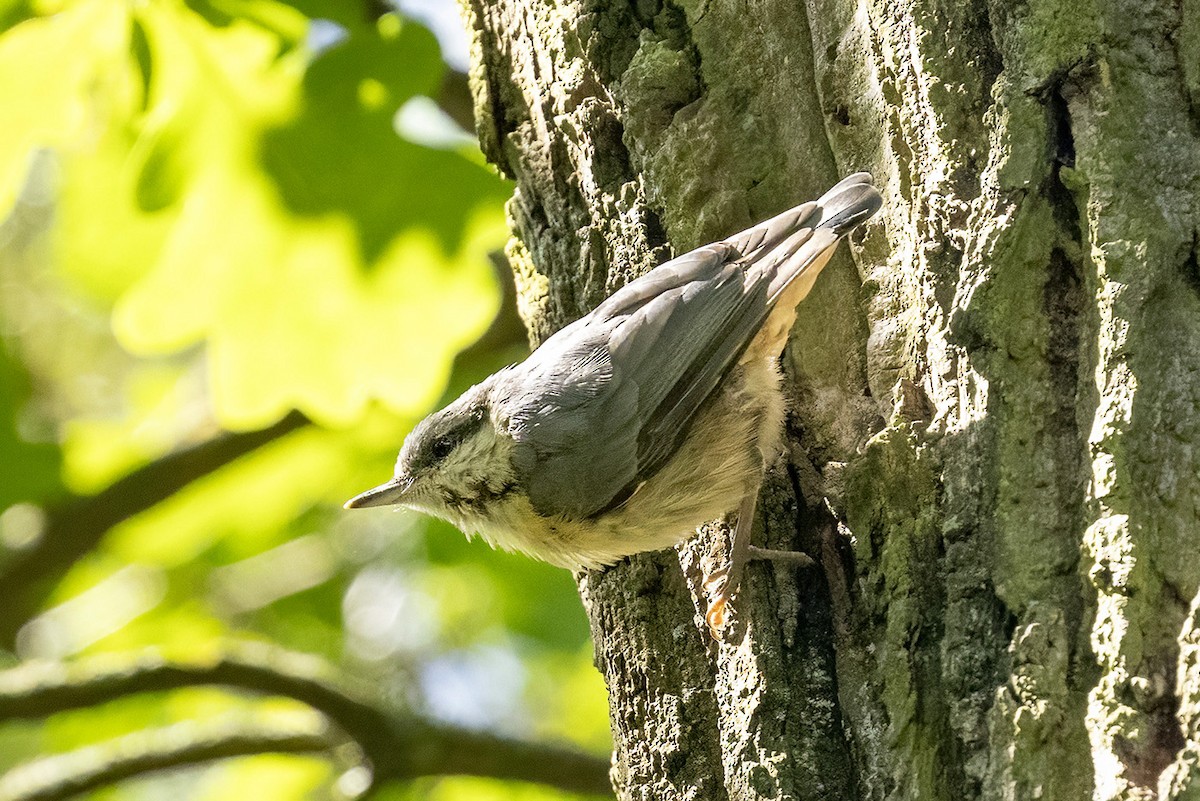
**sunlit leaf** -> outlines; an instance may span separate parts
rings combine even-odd
[[[528,700],[531,707],[548,711],[540,720],[538,736],[553,740],[568,741],[580,748],[599,754],[605,753],[611,746],[611,736],[608,724],[608,706],[603,677],[594,667],[591,643],[585,642],[573,650],[557,651],[541,659],[530,659],[531,679],[529,683]]]
[[[0,35],[0,108],[4,108],[4,124],[0,126],[0,218],[7,216],[25,178],[30,155],[38,147],[69,148],[96,132],[95,125],[103,122],[107,103],[126,104],[133,88],[127,83],[128,73],[123,68],[128,48],[125,4],[114,0],[79,2],[53,16],[26,19]]]
[[[447,252],[455,252],[477,205],[505,192],[491,174],[456,153],[418,147],[396,136],[393,117],[411,96],[433,93],[443,70],[434,38],[422,27],[409,24],[398,28],[395,17],[386,17],[375,30],[352,30],[350,37],[319,56],[304,74],[304,108],[295,120],[267,132],[262,142],[262,161],[289,208],[307,216],[337,211],[353,218],[367,264],[377,259],[396,230],[413,225],[431,228]]]
[[[374,399],[410,415],[428,406],[444,386],[449,356],[480,334],[495,311],[498,295],[486,257],[505,237],[498,202],[508,190],[472,156],[414,145],[395,135],[391,117],[415,93],[434,91],[442,69],[431,34],[390,14],[373,24],[355,22],[345,39],[314,55],[298,45],[306,30],[304,19],[282,4],[229,2],[199,15],[181,5],[145,5],[134,8],[123,71],[146,78],[145,112],[124,121],[114,114],[87,149],[67,151],[57,241],[63,268],[96,296],[117,301],[116,330],[124,345],[141,354],[165,354],[205,342],[209,347],[215,410],[226,426],[245,428],[265,425],[294,406],[323,421],[345,426]]]
[[[594,799],[594,796],[584,796],[560,791],[540,785],[499,781],[490,779],[470,777],[446,777],[444,778],[420,780],[407,788],[399,786],[390,787],[378,795],[380,801],[572,801],[579,799]]]

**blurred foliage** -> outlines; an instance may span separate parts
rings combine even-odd
[[[501,309],[500,283],[487,255],[504,244],[503,202],[511,191],[459,137],[401,136],[396,114],[411,100],[437,96],[446,70],[431,31],[384,8],[335,0],[0,0],[0,312],[0,570],[38,540],[46,514],[67,498],[97,494],[130,471],[223,432],[264,428],[297,408],[314,422],[188,485],[119,525],[57,581],[40,614],[24,625],[9,658],[59,658],[155,646],[175,654],[203,653],[230,639],[260,639],[323,655],[422,714],[511,734],[566,739],[603,754],[608,744],[602,685],[592,666],[585,621],[569,574],[471,542],[447,526],[412,514],[341,513],[339,501],[384,479],[406,430],[440,401],[522,354],[519,332],[491,338],[496,347],[454,357],[483,333]],[[199,689],[127,700],[33,724],[0,726],[0,771],[39,753],[62,751],[145,727],[224,714],[246,702],[223,691]],[[337,767],[312,758],[264,756],[140,780],[91,794],[98,798],[333,798]],[[396,799],[563,798],[542,788],[455,778],[390,789]]]
[[[8,29],[0,42],[0,102],[9,117],[0,135],[0,212],[14,203],[32,148],[52,147],[60,160],[54,243],[62,275],[98,302],[114,304],[115,330],[122,345],[143,356],[168,353],[205,342],[215,410],[224,424],[255,428],[295,406],[324,422],[349,424],[374,398],[410,415],[428,407],[445,383],[450,356],[479,335],[496,309],[496,293],[482,257],[504,229],[499,204],[508,190],[471,155],[409,144],[393,132],[392,117],[408,99],[436,92],[443,68],[430,32],[391,13],[370,21],[361,7],[343,2],[307,3],[301,8],[262,0],[191,3],[81,0]],[[310,30],[308,13],[340,37],[322,51],[306,45]]]

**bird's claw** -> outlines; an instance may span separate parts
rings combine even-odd
[[[718,569],[713,571],[704,582],[705,595],[709,600],[705,619],[710,634],[714,640],[720,642],[724,639],[722,635],[729,618],[731,597],[736,587],[731,579],[732,575],[740,575],[740,566],[731,562]],[[751,545],[746,545],[743,560],[768,560],[787,563],[799,568],[805,568],[815,565],[813,558],[801,551],[786,551],[761,548]]]
[[[715,641],[722,641],[721,633],[727,620],[728,602],[726,597],[722,595],[712,601],[709,605],[705,618],[710,634]]]
[[[732,588],[730,584],[730,570],[728,564],[709,573],[703,584],[705,596],[708,600],[708,607],[705,618],[710,634],[714,640],[721,641],[721,632],[728,618],[729,602]]]

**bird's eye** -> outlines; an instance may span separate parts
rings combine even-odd
[[[448,457],[453,451],[456,445],[456,441],[452,436],[444,435],[434,440],[431,444],[429,450],[430,454],[435,461],[441,461]]]

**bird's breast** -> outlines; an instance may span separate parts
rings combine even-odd
[[[523,553],[568,569],[595,568],[611,564],[632,554],[669,548],[688,538],[698,526],[736,509],[746,494],[757,491],[765,464],[776,456],[780,441],[784,407],[774,360],[762,359],[735,366],[693,421],[680,447],[659,471],[645,480],[623,504],[598,516],[584,519],[540,515],[520,490],[511,490],[490,498],[486,504],[464,503],[455,521],[465,531],[478,533],[494,546]]]

